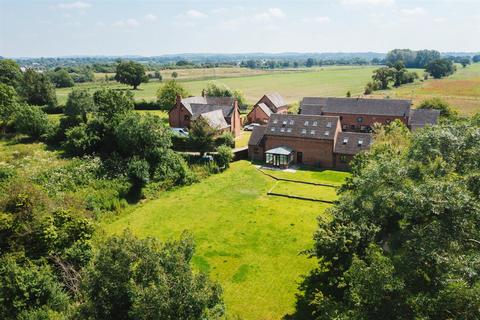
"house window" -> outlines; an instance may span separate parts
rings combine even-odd
[[[363,139],[359,139],[358,142],[357,146],[358,144],[358,147],[361,147],[363,144]]]
[[[184,115],[184,119],[185,121],[189,121],[190,120],[190,116],[188,115]]]
[[[345,145],[348,143],[348,138],[345,137],[345,139],[344,137],[342,142],[344,146]]]
[[[285,132],[285,128],[282,127],[280,130],[281,132]]]
[[[315,130],[311,130],[310,133],[312,135],[316,134],[315,133]]]
[[[304,123],[305,126],[308,126],[309,124],[308,120],[307,122],[306,120]]]
[[[347,130],[348,126],[345,124],[343,125],[342,126],[342,130]]]
[[[325,136],[329,136],[330,134],[330,132],[329,131],[325,131],[324,134]]]
[[[313,126],[317,126],[318,122],[317,121],[313,121]]]
[[[294,125],[294,120],[291,119],[290,121],[290,125]]]
[[[361,125],[360,128],[361,131],[366,131],[366,129],[367,127],[363,125]]]
[[[302,129],[301,133],[304,134],[306,134],[307,130],[306,129]]]
[[[343,163],[347,163],[348,161],[348,159],[346,155],[340,155],[340,162]]]
[[[277,118],[276,120],[275,118],[273,121],[274,124],[277,124],[278,122]]]
[[[290,133],[292,132],[292,128],[287,128],[287,132]]]
[[[386,119],[385,122],[386,124],[390,124],[391,123],[391,119]]]
[[[363,122],[363,117],[357,117],[357,122],[359,123]]]
[[[271,132],[275,132],[275,127],[272,127],[271,130]]]
[[[284,120],[283,123],[283,125],[286,125],[287,124],[287,120]]]
[[[327,122],[326,126],[327,128],[331,128],[332,126],[332,122]]]
[[[257,154],[258,154],[259,148],[258,147],[254,147],[254,153]]]

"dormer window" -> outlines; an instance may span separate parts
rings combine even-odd
[[[283,123],[283,125],[286,125],[287,124],[287,120],[284,120]]]
[[[357,146],[358,144],[358,147],[361,147],[363,144],[363,139],[359,139],[358,142]]]
[[[309,124],[309,121],[305,121],[304,124],[306,126],[310,125]]]
[[[306,129],[302,129],[301,133],[304,134],[306,134],[307,130]]]
[[[327,122],[326,126],[327,128],[331,128],[332,126],[332,122]]]
[[[313,124],[311,125],[316,126],[318,125],[318,122],[317,121],[313,121]]]
[[[294,121],[295,120],[291,119],[289,124],[292,125],[294,125]]]
[[[325,136],[329,136],[330,134],[330,132],[329,131],[325,131],[324,134]]]
[[[275,132],[275,127],[272,127],[271,130],[271,132]]]
[[[311,130],[310,133],[312,135],[316,134],[315,133],[315,130]]]
[[[346,137],[342,139],[344,140],[342,141],[343,145],[346,145],[348,142],[348,138]]]
[[[285,128],[282,127],[280,130],[281,132],[285,132]]]
[[[276,120],[275,118],[273,121],[274,124],[277,124],[278,122],[277,118]]]

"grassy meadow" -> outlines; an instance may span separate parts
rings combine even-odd
[[[120,233],[126,228],[141,237],[153,236],[163,240],[178,237],[185,229],[193,233],[197,246],[193,264],[200,270],[208,272],[212,277],[220,282],[224,290],[228,318],[255,319],[279,319],[284,315],[293,311],[297,288],[302,276],[306,274],[315,266],[316,262],[299,253],[313,245],[312,235],[316,228],[316,219],[319,215],[328,218],[325,212],[329,204],[267,196],[267,192],[276,184],[275,180],[263,174],[247,161],[234,162],[226,172],[209,177],[200,183],[163,193],[158,199],[150,201],[116,219],[103,221],[103,229],[107,234]],[[337,196],[327,187],[303,186],[302,193],[308,187],[322,193],[330,200],[334,200]],[[331,180],[342,181],[344,173],[336,178],[334,173],[330,172]],[[294,188],[299,184],[289,183]],[[314,175],[308,178],[316,181]]]

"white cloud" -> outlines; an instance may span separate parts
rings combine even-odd
[[[120,20],[116,21],[113,25],[117,27],[136,27],[140,25],[139,21],[133,18],[131,18],[124,20]]]
[[[257,14],[254,16],[254,20],[261,22],[271,22],[276,19],[282,19],[286,17],[286,15],[281,9],[277,8],[269,8],[266,12],[262,12]]]
[[[419,7],[414,7],[416,8],[406,9],[401,9],[400,12],[406,15],[422,15],[426,14],[426,12],[423,8]]]
[[[441,23],[447,21],[447,19],[443,17],[437,17],[439,18],[434,18],[433,21],[437,23]]]
[[[75,1],[77,2],[60,3],[58,4],[58,8],[63,9],[87,9],[91,7],[92,5],[89,3],[81,1]]]
[[[157,20],[157,16],[152,14],[148,14],[145,16],[145,20],[150,21],[152,22]]]
[[[101,21],[97,21],[95,25],[98,27],[104,27],[107,25],[103,22]]]
[[[194,18],[198,19],[205,18],[208,16],[202,12],[195,10],[194,11],[193,9],[186,12],[185,15],[190,18]]]
[[[326,16],[319,16],[315,18],[314,17],[314,21],[320,23],[326,23],[331,21],[330,17]]]
[[[380,6],[393,5],[395,2],[395,0],[340,0],[340,3],[345,6],[360,5],[373,5]]]

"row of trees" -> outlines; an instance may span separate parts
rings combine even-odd
[[[370,152],[357,156],[353,164],[352,177],[341,189],[339,202],[329,211],[333,219],[318,218],[318,231],[314,234],[315,246],[309,253],[318,258],[319,266],[302,284],[295,319],[474,319],[480,318],[480,280],[478,264],[479,254],[480,163],[477,156],[480,151],[480,114],[472,119],[449,121],[439,126],[429,127],[412,134],[404,125],[397,121],[388,126],[375,128],[375,143]]]

